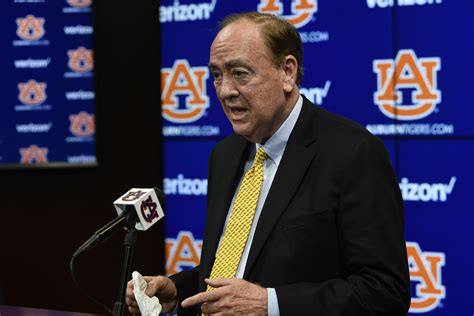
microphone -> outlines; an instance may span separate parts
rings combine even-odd
[[[132,188],[114,202],[114,206],[118,214],[118,216],[95,232],[88,240],[79,247],[73,255],[75,257],[81,253],[91,249],[97,245],[106,241],[123,227],[132,228],[134,225],[137,230],[146,231],[164,216],[162,205],[164,204],[165,196],[162,190],[155,188],[150,189],[136,188]]]

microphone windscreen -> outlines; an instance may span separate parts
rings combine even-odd
[[[132,188],[114,202],[114,206],[119,216],[125,210],[136,213],[138,217],[138,221],[135,227],[139,230],[145,231],[165,216],[162,207],[165,197],[163,191],[157,188],[148,189],[140,188]]]

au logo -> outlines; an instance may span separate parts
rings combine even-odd
[[[69,115],[70,122],[71,122],[69,130],[74,135],[78,137],[85,137],[93,135],[95,132],[95,128],[94,115],[89,113],[82,111],[77,114],[73,114]]]
[[[23,164],[27,165],[34,164],[44,164],[48,163],[47,155],[48,153],[48,149],[44,147],[39,147],[36,145],[30,145],[29,147],[25,148],[20,148],[19,150],[21,157],[20,163]]]
[[[91,71],[94,67],[92,50],[87,49],[84,47],[79,47],[74,50],[68,50],[67,54],[68,54],[69,58],[68,63],[69,68],[75,72],[82,73]]]
[[[446,294],[446,289],[442,284],[441,271],[441,267],[445,265],[445,257],[444,253],[422,251],[418,243],[414,242],[406,242],[410,277],[411,281],[417,283],[415,292],[416,296],[411,298],[410,312],[419,313],[429,312],[439,306],[441,299],[444,299]]]
[[[426,58],[418,58],[413,50],[400,50],[394,60],[388,59],[378,60],[374,60],[373,65],[373,70],[377,75],[377,90],[374,95],[374,101],[378,106],[382,113],[388,117],[400,120],[415,120],[423,118],[431,114],[435,109],[437,104],[441,102],[441,92],[437,87],[437,73],[441,68],[441,63],[440,58],[436,57]],[[403,104],[403,94],[400,89],[408,89],[412,91],[409,104]]]
[[[159,217],[157,210],[157,205],[153,200],[151,196],[150,195],[147,199],[142,202],[140,207],[143,218],[149,223],[152,223],[153,219]]]
[[[206,80],[209,76],[209,72],[207,67],[191,67],[186,59],[177,59],[174,63],[172,68],[162,68],[161,72],[162,92],[162,116],[168,121],[176,123],[188,123],[193,122],[199,119],[204,115],[205,111],[209,106],[209,98],[206,92]],[[184,104],[180,104],[179,96],[183,96]]]
[[[29,41],[35,41],[40,39],[44,36],[45,32],[44,26],[45,20],[44,18],[37,18],[32,15],[28,15],[24,18],[17,18],[16,21],[17,25],[17,29],[16,33],[22,40]]]
[[[146,192],[139,190],[140,191],[136,191],[128,192],[126,196],[122,197],[122,201],[126,201],[129,202],[137,200],[143,195],[147,193]]]
[[[18,85],[19,93],[18,97],[19,101],[25,105],[30,105],[32,106],[39,105],[46,101],[47,96],[45,91],[47,86],[47,84],[43,82],[38,82],[34,80],[30,80],[25,83],[19,83]]]
[[[187,231],[181,231],[178,235],[176,239],[171,238],[167,238],[165,251],[166,261],[166,271],[167,275],[171,275],[183,270],[183,267],[191,268],[199,265],[202,245],[202,240],[196,240],[191,232]]]
[[[84,8],[88,7],[92,4],[92,0],[67,0],[67,2],[70,6],[78,8]]]
[[[261,0],[258,6],[258,11],[262,13],[267,13],[277,15],[282,17],[287,20],[297,28],[303,27],[305,25],[313,19],[313,14],[317,12],[318,8],[317,0],[293,0],[291,4],[291,15],[283,15],[284,9],[283,1],[279,0]]]

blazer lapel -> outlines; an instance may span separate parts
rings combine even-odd
[[[310,108],[314,106],[308,101],[305,98],[300,115],[286,146],[285,151],[262,210],[253,240],[246,266],[244,276],[246,278],[267,239],[271,233],[280,216],[284,211],[291,200],[305,174],[308,167],[316,154],[315,132],[311,121],[314,115]]]
[[[200,271],[201,276],[200,281],[200,288],[205,288],[203,278],[209,276],[223,229],[226,217],[233,197],[244,168],[245,163],[247,160],[251,143],[236,135],[234,142],[228,145],[223,154],[215,157],[215,166],[212,171],[220,177],[213,177],[213,188],[216,188],[211,201],[208,200],[208,212],[206,215],[206,225],[204,235],[204,240],[201,258]]]

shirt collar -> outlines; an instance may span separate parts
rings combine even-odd
[[[302,96],[300,95],[294,107],[289,115],[283,123],[275,133],[266,141],[264,145],[259,144],[255,144],[255,150],[258,150],[259,147],[263,147],[269,158],[273,160],[278,168],[281,159],[290,135],[295,125],[301,111],[303,100]]]

